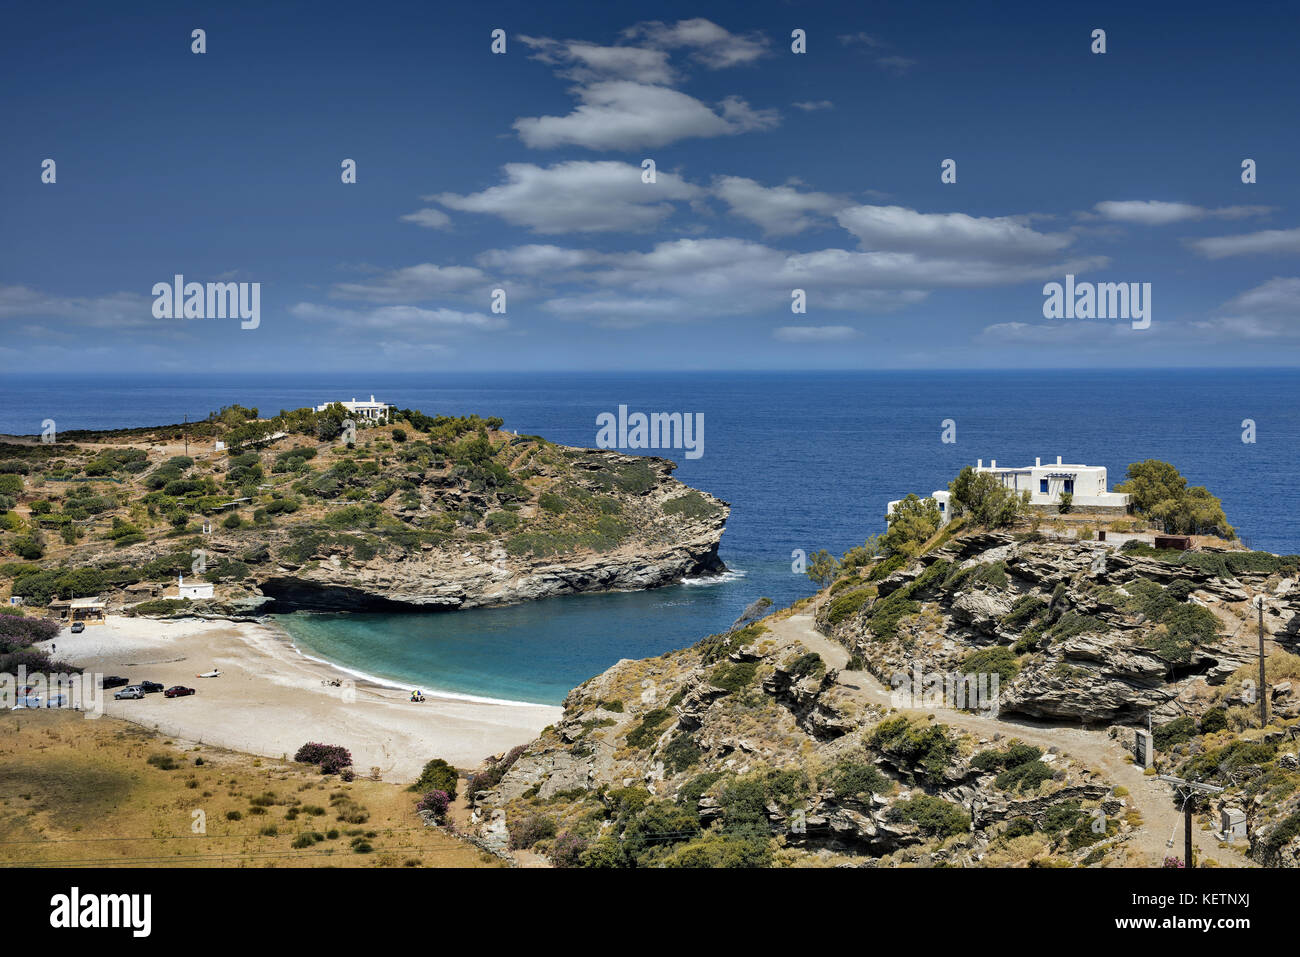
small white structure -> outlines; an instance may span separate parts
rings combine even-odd
[[[393,406],[377,401],[372,393],[369,401],[358,401],[355,397],[350,401],[339,402],[347,411],[363,419],[373,422],[388,421]],[[316,407],[316,412],[325,412],[332,403],[324,403]]]
[[[214,451],[218,452],[222,451],[226,449],[226,445],[224,441],[220,440],[216,440],[214,446]]]
[[[999,468],[993,459],[987,467],[979,459],[974,471],[988,473],[996,476],[1003,486],[1017,493],[1029,491],[1031,505],[1043,507],[1059,505],[1062,493],[1069,493],[1072,497],[1072,506],[1077,509],[1101,509],[1126,512],[1130,498],[1127,494],[1108,491],[1106,467],[1062,463],[1062,457],[1058,456],[1055,464],[1042,465],[1041,458],[1036,458],[1034,466],[1019,468]],[[931,494],[938,504],[941,514],[941,524],[945,524],[951,519],[950,492],[937,490]],[[886,512],[887,519],[901,500],[888,502]]]
[[[188,584],[184,583],[183,575],[178,575],[178,598],[199,600],[212,598],[214,594],[214,587],[212,583],[204,582],[192,582]]]
[[[23,596],[11,596],[9,599],[9,604],[12,606],[21,606],[23,603]]]
[[[1134,752],[1134,762],[1136,766],[1145,769],[1153,767],[1155,763],[1155,757],[1152,733],[1146,730],[1139,729],[1135,731]]]
[[[941,525],[946,525],[950,519],[950,492],[946,490],[936,490],[927,497],[934,498],[940,511]],[[902,500],[896,500],[888,503],[886,513],[887,520]]]
[[[1224,840],[1229,842],[1248,839],[1246,815],[1240,808],[1223,805],[1220,809],[1221,820],[1220,832]]]

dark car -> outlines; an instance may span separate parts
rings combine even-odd
[[[85,622],[77,621],[72,624],[70,629],[71,633],[76,634],[84,632],[85,628]]]
[[[104,676],[102,679],[101,687],[105,689],[109,689],[122,686],[129,684],[129,678],[118,676]]]
[[[144,693],[154,693],[164,691],[164,686],[160,683],[149,681],[139,681],[139,686]]]
[[[163,695],[168,698],[186,696],[196,694],[195,689],[178,685],[167,689]]]

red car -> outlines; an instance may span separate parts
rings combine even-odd
[[[179,685],[166,689],[164,696],[168,698],[186,696],[196,694],[195,689]]]

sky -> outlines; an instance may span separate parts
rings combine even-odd
[[[1295,366],[1300,359],[1300,10],[1291,5],[1012,3],[342,3],[197,5],[172,3],[26,5],[9,9],[0,49],[0,366],[12,372],[831,369]],[[159,317],[155,284],[184,281],[259,283],[257,328],[235,319]],[[1150,321],[1043,317],[1046,283],[1136,283],[1149,291]],[[1254,160],[1256,182],[1242,182],[1244,159]],[[205,53],[192,52],[194,29],[204,30]],[[493,31],[505,31],[505,53],[493,53]],[[342,182],[347,159],[356,162],[356,182]],[[944,160],[955,161],[955,183],[942,179]]]

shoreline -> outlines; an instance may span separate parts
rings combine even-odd
[[[485,758],[529,741],[563,714],[559,706],[480,700],[426,691],[424,703],[410,702],[408,692],[302,653],[285,630],[272,621],[186,619],[170,620],[112,617],[106,625],[90,627],[75,637],[66,628],[54,639],[55,657],[94,673],[127,676],[133,684],[143,680],[196,688],[196,695],[166,700],[159,692],[138,700],[115,700],[112,688],[105,692],[104,712],[181,738],[274,758],[291,757],[304,742],[317,741],[342,745],[351,751],[358,776],[377,766],[385,777],[413,781],[427,761],[438,756],[461,768],[477,767]],[[197,674],[217,667],[223,674],[218,678],[198,678]]]
[[[412,689],[412,683],[371,674],[330,660],[308,651],[298,644],[291,633],[273,615],[257,621],[257,625],[278,636],[300,659],[320,665],[366,686],[387,691],[397,691],[405,694]],[[495,705],[505,707],[560,707],[541,703],[448,691],[444,689],[427,690],[416,682],[414,688],[421,691],[427,699],[437,698],[443,700]]]

